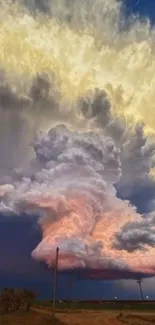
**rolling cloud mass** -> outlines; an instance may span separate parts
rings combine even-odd
[[[0,25],[1,30],[0,43],[0,119],[1,123],[0,132],[0,214],[12,218],[22,218],[22,214],[36,217],[42,232],[42,240],[31,254],[34,259],[45,262],[50,266],[54,264],[56,247],[60,247],[59,266],[60,270],[77,269],[101,270],[105,272],[116,272],[117,276],[123,278],[126,273],[129,278],[141,274],[146,277],[155,275],[155,265],[153,261],[155,242],[155,182],[154,178],[155,156],[155,143],[154,86],[155,50],[154,43],[155,33],[148,20],[142,21],[134,16],[126,19],[122,2],[114,0],[79,1],[47,1],[34,1],[0,2],[2,10]],[[146,213],[141,215],[130,201],[130,198],[146,188],[153,194],[145,201]]]

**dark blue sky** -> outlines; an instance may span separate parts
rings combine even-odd
[[[25,218],[8,220],[2,218],[0,221],[0,253],[1,257],[0,262],[0,287],[10,286],[19,287],[30,287],[37,291],[40,296],[51,298],[52,292],[52,272],[47,270],[41,265],[35,262],[31,258],[31,252],[37,245],[40,240],[41,236],[39,229],[32,221]],[[85,299],[103,299],[105,298],[110,299],[117,295],[120,298],[139,298],[139,293],[136,284],[132,283],[131,290],[125,290],[124,283],[116,282],[92,281],[88,280],[86,281],[75,278],[77,277],[72,277],[61,275],[59,279],[58,292],[59,299],[67,299],[70,297]],[[141,16],[149,16],[153,24],[155,21],[155,0],[126,0],[125,4],[127,7],[127,12],[138,14]],[[144,212],[146,206],[143,206],[144,196],[146,201],[146,193],[152,195],[147,193],[147,189],[146,189],[132,198],[132,203],[136,204],[141,212]],[[73,286],[70,290],[68,287],[68,281],[71,277],[73,281]],[[149,287],[145,290],[146,295],[150,295],[150,289]],[[155,298],[155,292],[153,297],[151,294],[151,298]]]
[[[152,23],[154,24],[155,20],[155,1],[153,0],[125,0],[124,2],[126,6],[128,13],[132,13],[137,14],[142,17],[144,17],[148,16]]]

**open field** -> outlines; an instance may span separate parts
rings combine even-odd
[[[120,325],[124,324],[129,325],[148,325],[155,324],[155,302],[144,302],[138,301],[140,302],[114,301],[109,302],[95,303],[91,303],[79,302],[81,303],[66,302],[56,303],[56,316],[59,320],[68,325]],[[39,301],[34,308],[40,313],[51,315],[52,309],[52,303],[47,301]]]
[[[77,312],[61,313],[57,313],[56,316],[58,320],[67,325],[122,325],[124,324],[129,325],[148,325],[155,324],[155,313],[147,313],[127,313],[128,312],[122,313],[118,313],[115,311],[90,311],[84,310],[86,311]],[[46,314],[50,315],[52,313],[48,311],[39,309],[38,312],[41,314]]]
[[[111,313],[105,312],[88,313],[84,312],[77,315],[75,314],[64,314],[58,315],[59,319],[67,324],[72,325],[119,325],[123,324],[134,325],[148,325],[155,324],[155,314],[154,316],[142,315],[138,314],[134,315],[130,314],[122,315],[122,316],[116,313],[112,312]]]
[[[122,322],[118,319],[117,318],[117,314],[102,312],[88,312],[88,314],[85,310],[85,312],[81,312],[80,314],[75,312],[71,313],[57,313],[56,315],[57,319],[67,325],[122,325]]]
[[[63,323],[62,322],[62,321],[58,319],[59,320],[52,320],[52,317],[49,315],[44,314],[40,313],[32,312],[24,313],[26,312],[15,312],[17,313],[0,314],[0,325],[67,325]]]
[[[155,324],[155,313],[133,313],[123,312],[125,313],[119,313],[115,311],[87,311],[87,310],[79,312],[74,311],[70,312],[66,312],[56,313],[56,318],[52,321],[52,313],[46,309],[39,308],[28,313],[22,312],[11,313],[0,315],[0,325],[60,325],[118,325],[148,325]]]
[[[95,310],[102,311],[114,311],[119,312],[126,311],[137,312],[135,311],[142,312],[155,312],[155,302],[153,301],[147,302],[149,301],[142,301],[144,302],[138,301],[110,301],[112,302],[109,301],[105,302],[98,303],[82,302],[79,303],[75,302],[60,302],[62,303],[57,302],[56,305],[56,309],[58,313],[66,311],[64,312],[80,311],[78,312],[85,310],[90,311],[92,310],[97,311]],[[52,310],[52,303],[49,301],[44,300],[36,301],[33,306],[37,308],[42,308],[47,310],[50,311]]]

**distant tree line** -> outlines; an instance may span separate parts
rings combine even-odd
[[[29,311],[32,304],[36,297],[36,294],[32,291],[26,289],[18,290],[10,288],[4,288],[1,293],[0,296],[0,311],[5,313],[18,311],[21,310],[29,312],[27,311]]]

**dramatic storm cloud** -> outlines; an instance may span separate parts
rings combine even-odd
[[[103,243],[93,238],[93,231],[99,217],[104,212],[110,211],[114,205],[119,205],[119,198],[114,204],[115,196],[115,190],[112,183],[116,183],[120,176],[120,167],[119,152],[116,148],[112,140],[101,135],[98,135],[92,132],[88,133],[72,133],[63,125],[50,130],[47,134],[40,134],[36,139],[34,143],[34,148],[36,155],[36,160],[32,161],[26,171],[22,170],[17,171],[13,177],[15,181],[12,186],[7,185],[1,186],[2,200],[1,207],[3,211],[7,212],[11,211],[16,214],[23,212],[28,213],[42,212],[41,226],[45,237],[33,254],[42,257],[50,263],[53,258],[53,253],[58,245],[67,255],[75,253],[79,258],[81,263],[85,264],[87,259],[94,263],[98,263],[98,261],[93,262],[97,253],[99,260],[102,256],[101,251],[103,247]],[[67,266],[69,268],[69,256]],[[71,262],[70,267],[74,267]],[[62,267],[66,266],[62,263]],[[129,210],[127,205],[126,210]]]
[[[1,203],[0,208],[2,213],[9,214],[19,215],[23,213],[36,215],[40,215],[40,225],[42,229],[43,239],[33,252],[32,256],[43,261],[47,262],[49,266],[53,264],[55,257],[55,252],[57,245],[60,249],[59,267],[63,269],[67,268],[87,268],[119,270],[119,272],[139,272],[148,274],[152,274],[154,270],[152,264],[146,254],[145,259],[148,265],[143,265],[137,258],[136,262],[132,262],[135,255],[128,256],[128,238],[126,238],[123,249],[127,252],[122,255],[118,252],[123,248],[118,245],[112,245],[113,241],[121,242],[121,235],[115,234],[119,229],[121,233],[127,226],[126,222],[130,220],[131,224],[135,228],[147,228],[147,222],[143,222],[142,217],[136,213],[135,208],[130,206],[129,202],[123,201],[116,197],[116,191],[113,184],[117,183],[121,175],[121,165],[119,156],[120,152],[115,146],[114,142],[109,138],[104,136],[101,132],[98,134],[94,132],[71,132],[64,125],[60,125],[46,132],[38,135],[33,143],[33,147],[36,155],[34,159],[30,162],[26,169],[16,170],[12,176],[12,183],[1,186],[0,190],[1,198]],[[137,240],[139,244],[136,249],[140,249],[141,239],[137,234]],[[139,219],[139,224],[134,221]]]
[[[49,265],[53,264],[56,246],[60,247],[59,267],[63,269],[74,268],[97,269],[115,272],[123,277],[125,273],[129,276],[139,273],[146,275],[155,275],[155,265],[152,260],[154,252],[154,213],[155,191],[154,171],[155,161],[155,120],[154,109],[155,95],[154,91],[155,83],[154,71],[155,67],[155,32],[148,21],[142,22],[134,17],[126,19],[123,13],[123,5],[120,1],[108,0],[42,1],[0,1],[1,10],[0,23],[1,32],[0,39],[0,118],[1,122],[0,135],[0,150],[1,154],[0,167],[0,214],[22,217],[23,213],[28,215],[37,216],[42,230],[42,240],[31,254],[34,258],[45,261]],[[136,208],[127,200],[146,188],[152,193],[145,203],[148,214],[142,216],[136,212]]]
[[[136,250],[142,250],[147,251],[148,247],[155,247],[155,217],[154,213],[153,213],[143,218],[144,219],[140,222],[129,222],[124,225],[121,230],[121,231],[116,234],[115,242],[114,246],[118,249],[122,249],[128,251],[128,252],[132,252]]]

